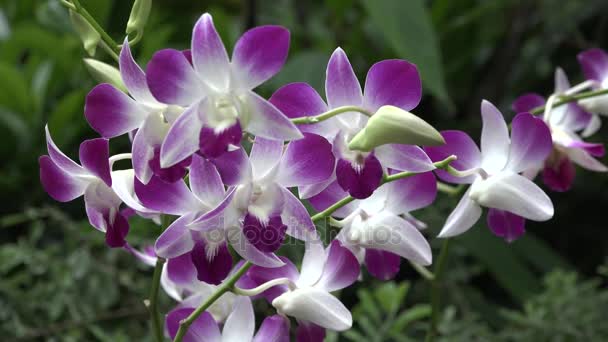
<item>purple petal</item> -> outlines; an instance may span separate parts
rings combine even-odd
[[[288,278],[295,282],[299,276],[296,266],[288,259],[284,257],[279,258],[284,262],[283,266],[271,268],[257,266],[255,265],[248,270],[247,275],[252,282],[257,286],[261,285],[271,280],[281,278]],[[263,296],[268,300],[269,304],[277,297],[288,290],[287,285],[277,285],[263,292]]]
[[[117,212],[112,220],[108,215],[107,219],[106,242],[107,245],[112,248],[122,247],[126,245],[126,241],[125,239],[129,231],[129,224],[126,218]]]
[[[496,209],[489,209],[487,217],[487,223],[493,233],[497,236],[504,238],[506,242],[510,243],[522,236],[525,232],[525,219],[522,217],[509,212]]]
[[[192,106],[182,113],[170,128],[161,147],[161,167],[170,167],[189,157],[199,150],[199,135],[203,126],[202,121],[199,119],[198,110],[204,103]]]
[[[79,150],[79,158],[83,167],[91,173],[101,179],[107,185],[111,187],[112,185],[112,181],[109,160],[109,140],[102,138],[86,140],[81,143]]]
[[[605,148],[603,144],[599,143],[590,143],[582,141],[577,141],[573,140],[571,143],[567,144],[566,147],[580,149],[584,151],[590,155],[594,157],[603,157],[605,153]]]
[[[119,208],[121,201],[110,187],[106,186],[103,182],[92,182],[86,189],[84,194],[85,208],[89,221],[93,227],[103,232],[108,232],[109,226],[113,224]],[[118,226],[119,230],[115,233],[120,236],[121,229],[125,227]]]
[[[231,245],[240,256],[256,265],[273,268],[282,266],[286,264],[273,253],[262,252],[252,244],[249,241],[240,227],[235,227],[228,230],[227,235]]]
[[[140,103],[143,102],[152,104],[156,104],[157,102],[150,91],[147,82],[145,73],[143,71],[135,61],[132,55],[127,38],[125,38],[121,51],[119,60],[119,64],[121,77],[126,87],[133,98]]]
[[[61,202],[67,202],[83,195],[88,183],[87,182],[77,178],[58,167],[49,156],[44,155],[39,158],[40,170],[40,180],[46,192],[54,199]]]
[[[157,177],[152,177],[148,184],[144,184],[135,178],[135,193],[145,207],[167,214],[174,215],[181,215],[189,213],[195,210],[200,205],[198,201],[192,194],[186,185],[184,181],[179,181],[172,183],[166,182]]]
[[[400,270],[401,257],[399,255],[389,252],[381,250],[369,248],[365,250],[365,264],[369,273],[376,278],[384,281],[393,279]]]
[[[213,159],[212,162],[216,167],[221,176],[223,183],[228,186],[233,186],[245,182],[251,178],[252,172],[248,156],[243,148],[226,153],[217,158]]]
[[[328,248],[329,249],[326,263],[320,278],[316,286],[323,288],[329,292],[331,292],[345,288],[354,283],[358,278],[360,271],[359,263],[357,259],[350,250],[342,246],[339,240],[333,240]]]
[[[188,167],[191,163],[193,157],[189,157],[181,161],[176,164],[166,168],[162,168],[160,162],[161,146],[156,146],[153,151],[153,156],[148,163],[148,167],[152,170],[153,174],[162,180],[166,182],[172,183],[181,180],[186,176]]]
[[[599,172],[608,172],[608,167],[596,159],[583,149],[570,148],[565,150],[565,152],[570,160],[576,164],[588,170]]]
[[[216,228],[227,226],[233,223],[232,221],[238,219],[235,217],[231,217],[231,210],[235,209],[230,206],[236,192],[236,187],[232,187],[225,195],[221,202],[209,211],[198,217],[191,223],[189,225],[190,229],[198,231],[207,231]],[[239,211],[237,215],[241,215]]]
[[[155,53],[147,66],[146,73],[147,82],[151,92],[158,101],[165,103],[179,105],[185,107],[194,103],[203,97],[204,89],[191,64],[182,52],[174,49],[165,49]]]
[[[230,78],[230,64],[226,50],[222,41],[214,26],[212,17],[209,13],[204,13],[194,26],[191,47],[193,64],[197,72],[206,83],[218,89],[222,90],[227,89]]]
[[[425,172],[406,178],[395,181],[385,186],[389,187],[386,199],[386,209],[391,211],[396,214],[402,214],[428,206],[435,200],[437,193],[437,182],[432,172]]]
[[[253,338],[252,342],[289,342],[289,331],[290,323],[288,319],[282,316],[278,315],[274,315],[268,317],[264,319],[257,333]]]
[[[182,341],[185,342],[214,342],[221,341],[221,335],[219,327],[211,315],[205,311],[194,321],[187,331]],[[171,339],[175,338],[181,321],[187,318],[194,310],[193,308],[179,308],[171,311],[166,317],[166,328]]]
[[[249,92],[247,98],[249,104],[252,108],[250,113],[251,117],[248,125],[244,129],[257,136],[269,139],[278,140],[291,140],[303,138],[298,128],[281,112],[272,104],[253,92]]]
[[[52,139],[47,125],[45,128],[45,132],[47,148],[50,157],[54,164],[60,169],[69,174],[78,175],[90,175],[87,171],[64,154],[56,145]]]
[[[243,232],[248,241],[260,251],[268,253],[275,252],[281,245],[285,237],[285,234],[287,227],[282,221],[280,216],[271,217],[267,222],[262,222],[253,215],[248,213],[244,219],[243,228]]]
[[[194,155],[190,167],[189,181],[193,194],[202,202],[206,204],[210,207],[214,206],[224,198],[225,190],[219,173],[213,163],[199,156]]]
[[[279,72],[286,60],[289,48],[290,35],[288,30],[281,26],[266,25],[257,27],[247,31],[238,40],[234,48],[232,59],[232,63],[235,73],[239,76],[239,80],[242,82],[241,86],[247,89],[252,89],[258,86]]]
[[[359,164],[354,167],[350,161],[342,159],[339,159],[336,167],[337,181],[339,185],[353,197],[357,199],[363,199],[368,197],[380,186],[383,174],[382,166],[376,157],[371,154],[366,157],[363,165]]]
[[[86,98],[84,112],[85,117],[87,121],[94,130],[104,137],[109,138],[115,137],[131,131],[139,127],[145,118],[147,114],[146,110],[128,96],[110,84],[100,84],[91,90]]]
[[[277,182],[285,187],[299,186],[304,185],[315,184],[326,180],[333,174],[335,163],[335,158],[332,152],[332,145],[324,138],[318,135],[310,133],[305,133],[303,139],[290,142],[287,147],[279,165],[279,169],[277,177]]]
[[[573,163],[566,157],[558,157],[557,162],[546,163],[542,173],[543,182],[552,190],[558,192],[564,192],[570,189],[574,181],[576,170]]]
[[[308,199],[311,204],[317,211],[321,211],[326,209],[333,204],[349,195],[348,193],[344,191],[337,181],[328,186],[327,188],[318,194]],[[356,209],[356,205],[352,202],[334,212],[333,217],[345,217]]]
[[[159,257],[170,258],[174,258],[192,250],[194,243],[190,231],[187,226],[191,220],[191,216],[183,216],[174,221],[168,228],[163,231],[156,241],[154,248],[156,253]]]
[[[316,90],[306,83],[299,82],[285,85],[277,90],[268,101],[274,105],[289,118],[296,118],[306,116],[312,116],[320,114],[328,110],[328,107]],[[330,119],[311,125],[297,125],[302,132],[306,132],[315,133],[324,136],[332,136],[336,128],[331,125]]]
[[[281,189],[284,199],[283,210],[281,214],[281,220],[287,227],[286,233],[294,238],[305,241],[311,237],[311,233],[315,233],[315,227],[310,217],[310,215],[300,200],[288,190],[283,188]]]
[[[422,93],[421,78],[415,65],[403,60],[394,59],[392,60],[385,60],[374,64],[369,70],[366,78],[364,99],[365,107],[372,112],[385,105],[390,105],[398,107],[408,111],[414,108],[419,104]]]
[[[435,168],[432,161],[420,147],[411,145],[393,144],[385,144],[374,149],[374,154],[382,164],[386,168],[402,171],[418,172],[422,172],[434,170]]]
[[[590,80],[595,80],[599,82],[603,82],[608,76],[608,54],[601,49],[597,48],[593,48],[578,54],[577,58],[583,70],[585,77]]]
[[[458,159],[450,164],[454,168],[461,171],[472,169],[479,167],[481,163],[481,155],[479,149],[471,138],[465,133],[461,131],[451,130],[441,132],[446,143],[441,146],[425,147],[424,150],[434,163],[440,161],[452,155],[456,155]],[[445,181],[460,184],[464,184],[471,183],[475,178],[475,176],[464,177],[462,178],[453,176],[443,170],[435,170],[437,176]]]
[[[512,120],[511,147],[507,168],[515,172],[520,172],[540,164],[549,156],[553,145],[550,130],[542,119],[535,117],[528,113],[520,113]]]
[[[211,128],[205,126],[200,130],[199,139],[199,153],[208,158],[215,158],[229,151],[231,146],[240,146],[242,137],[242,130],[238,121],[235,124],[219,133],[217,133]]]
[[[153,159],[158,159],[158,168],[160,168],[159,148],[163,141],[166,130],[164,120],[160,115],[150,114],[144,121],[140,128],[136,131],[132,145],[132,160],[133,168],[138,179],[146,185],[154,173],[149,162]]]
[[[191,254],[191,259],[196,268],[198,280],[215,285],[219,285],[225,279],[232,269],[233,261],[232,257],[225,243],[218,246],[214,255],[210,256],[206,249],[211,248],[202,241],[200,241],[195,244]]]
[[[271,171],[275,169],[281,159],[283,152],[283,142],[281,141],[265,139],[260,137],[256,137],[252,146],[249,161],[250,159],[254,179],[260,179],[267,175]]]
[[[197,282],[197,271],[192,261],[191,253],[186,253],[179,256],[168,259],[166,264],[167,274],[168,278],[173,282],[182,287],[186,287],[191,284]]]
[[[544,106],[545,102],[545,98],[538,94],[534,93],[529,93],[521,96],[516,99],[512,105],[512,110],[517,113],[525,112],[529,112],[537,107]]]
[[[327,65],[325,89],[328,102],[330,108],[334,108],[347,105],[360,105],[363,99],[361,86],[345,53],[341,48],[337,48],[333,53]]]
[[[313,323],[302,321],[300,321],[297,328],[296,333],[296,342],[320,342],[324,341],[326,333],[325,329]]]

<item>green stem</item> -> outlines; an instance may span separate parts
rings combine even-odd
[[[372,113],[363,108],[356,106],[344,106],[335,108],[321,114],[313,116],[309,116],[296,118],[290,120],[295,124],[310,124],[317,123],[323,121],[340,114],[348,112],[356,112],[361,113],[367,116],[372,116]]]
[[[69,6],[67,1],[61,1],[62,4],[67,7],[79,14],[98,32],[101,38],[106,45],[111,50],[116,54],[120,54],[120,49],[118,45],[110,36],[92,16],[85,8],[81,5],[79,0],[70,0],[73,7]]]
[[[451,196],[455,196],[461,193],[461,192],[464,188],[465,187],[461,184],[457,186],[450,185],[439,181],[437,183],[437,190],[441,192],[445,193]]]
[[[420,173],[416,172],[403,171],[405,172],[401,172],[387,176],[383,179],[383,184],[404,178],[406,178]],[[453,155],[451,155],[443,160],[438,162],[433,163],[436,169],[446,169],[449,165],[449,164],[457,159],[457,157]]]
[[[182,341],[191,324],[206,310],[225,293],[233,290],[236,283],[246,272],[252,265],[248,260],[246,263],[229,278],[217,288],[215,292],[200,306],[185,319],[180,322],[180,325],[176,335],[173,341],[178,342]]]
[[[346,205],[355,200],[352,196],[348,196],[344,198],[335,203],[326,209],[312,216],[311,219],[314,222],[325,218],[329,216],[339,209]]]
[[[423,266],[410,261],[410,265],[424,278],[427,280],[432,282],[435,278],[435,275],[425,267]]]
[[[603,95],[608,94],[608,89],[603,89],[601,90],[591,91],[580,93],[575,95],[563,96],[559,96],[560,100],[555,102],[552,107],[555,108],[568,103],[573,102],[584,99]],[[530,113],[535,115],[543,113],[545,109],[545,106],[540,106],[531,110]]]
[[[440,301],[441,289],[441,279],[449,251],[449,239],[445,239],[442,245],[440,252],[433,274],[434,274],[434,278],[431,282],[431,290],[430,294],[431,298],[431,320],[425,340],[427,342],[432,342],[437,334],[437,327],[440,316],[441,305]]]
[[[148,307],[150,312],[153,330],[155,337],[157,342],[163,342],[163,329],[162,320],[158,308],[158,296],[160,284],[160,280],[163,266],[166,260],[162,258],[158,258],[154,269],[152,285]]]

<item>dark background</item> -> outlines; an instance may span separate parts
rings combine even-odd
[[[463,129],[478,139],[481,124],[479,110],[481,98],[491,100],[511,119],[510,103],[522,93],[532,91],[546,95],[552,91],[554,67],[562,66],[574,84],[583,80],[575,55],[590,46],[608,48],[608,2],[600,0],[492,0],[416,0],[236,1],[155,0],[143,40],[134,49],[135,56],[143,66],[156,50],[167,47],[188,48],[193,24],[203,12],[210,12],[229,50],[243,30],[259,24],[282,24],[291,30],[290,56],[282,72],[258,90],[266,97],[283,84],[294,81],[308,81],[323,94],[325,67],[331,52],[339,45],[346,51],[361,81],[372,63],[386,58],[403,58],[418,64],[425,88],[423,102],[412,111],[441,129]],[[39,183],[37,157],[45,153],[44,126],[47,122],[58,146],[74,159],[81,140],[95,136],[82,116],[84,97],[96,83],[83,67],[82,58],[87,57],[65,11],[57,0],[0,0],[0,291],[0,336],[8,340],[109,341],[151,340],[144,304],[152,272],[123,251],[105,248],[102,236],[88,225],[81,199],[65,204],[56,203],[44,193]],[[579,170],[574,188],[566,193],[550,193],[557,211],[553,220],[543,223],[528,222],[526,236],[509,245],[489,233],[484,220],[453,243],[443,289],[446,307],[439,328],[445,341],[597,341],[608,340],[608,292],[604,289],[607,273],[608,237],[606,222],[608,176]],[[396,281],[383,284],[364,276],[365,281],[343,291],[341,298],[354,311],[355,327],[344,335],[329,334],[328,340],[402,341],[420,340],[428,322],[428,285],[404,262]],[[121,42],[132,1],[80,0],[113,38]],[[441,194],[433,207],[414,214],[429,223],[429,236],[435,236],[458,199]],[[137,246],[152,242],[160,228],[142,220],[132,220],[129,242]],[[112,151],[128,151],[127,139],[112,140]],[[255,303],[259,318],[273,311],[263,303]],[[608,129],[604,128],[590,140],[602,142]],[[166,312],[173,304],[163,295],[161,306]],[[95,58],[112,63],[99,47]],[[284,251],[297,256],[299,250]]]

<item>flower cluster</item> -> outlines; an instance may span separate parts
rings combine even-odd
[[[432,263],[432,251],[422,231],[426,226],[411,213],[433,203],[438,191],[438,178],[446,182],[470,185],[438,236],[446,238],[462,234],[477,222],[486,206],[488,225],[496,235],[512,242],[524,233],[525,220],[544,221],[554,216],[553,202],[533,180],[539,172],[550,189],[562,192],[570,188],[574,175],[573,163],[594,171],[608,171],[596,158],[604,155],[604,145],[582,141],[600,128],[598,114],[608,114],[608,95],[575,97],[584,89],[608,89],[608,55],[597,48],[578,55],[587,81],[572,88],[562,69],[557,69],[555,92],[546,100],[538,94],[525,94],[512,104],[516,114],[509,126],[500,111],[488,101],[481,101],[482,129],[480,147],[464,132],[451,130],[440,132],[411,112],[421,100],[421,81],[416,66],[401,59],[379,61],[370,68],[362,88],[344,50],[336,48],[326,65],[325,100],[307,83],[291,83],[277,90],[267,101],[253,90],[279,72],[288,55],[290,32],[281,26],[259,26],[244,33],[237,42],[230,59],[209,14],[203,14],[194,27],[190,50],[158,50],[144,70],[135,62],[126,39],[119,56],[120,85],[104,83],[89,91],[83,114],[90,125],[101,137],[82,142],[79,153],[80,166],[59,150],[46,130],[48,154],[40,157],[40,179],[46,191],[57,201],[71,201],[83,195],[90,225],[105,233],[108,246],[124,248],[149,265],[163,265],[160,281],[167,294],[180,303],[166,315],[165,334],[179,341],[289,341],[290,317],[296,318],[298,341],[319,341],[327,329],[341,331],[351,328],[351,312],[331,293],[349,286],[360,278],[362,264],[373,277],[387,281],[398,273],[402,257],[421,267]],[[130,215],[139,215],[156,223],[169,222],[152,247],[141,252],[127,243]],[[276,253],[288,237],[303,241],[306,249],[299,269],[292,261]],[[264,319],[257,333],[251,299],[266,299],[277,313]],[[327,219],[341,232],[325,247],[315,227],[315,221]],[[110,156],[109,139],[129,134],[132,152]],[[130,159],[131,169],[113,170],[115,161]],[[305,199],[318,213],[311,216],[304,204]],[[244,260],[235,261],[232,250]]]

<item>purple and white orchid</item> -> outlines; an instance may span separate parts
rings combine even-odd
[[[579,53],[577,57],[582,69],[584,75],[591,84],[592,88],[597,90],[604,89],[608,89],[608,53],[601,49],[597,48],[593,48]],[[600,114],[605,116],[608,115],[608,94],[580,100],[578,102],[581,106],[590,112]]]
[[[518,113],[512,122],[510,139],[509,129],[500,111],[489,102],[484,100],[481,105],[481,110],[483,125],[481,136],[481,151],[466,133],[459,131],[443,131],[442,134],[447,144],[443,146],[424,148],[432,160],[440,160],[450,155],[457,155],[458,159],[451,165],[460,175],[457,177],[443,170],[435,171],[439,177],[448,182],[471,185],[447,220],[439,235],[444,238],[455,236],[463,233],[472,227],[481,216],[483,206],[489,208],[488,225],[494,233],[508,241],[513,241],[525,232],[523,218],[538,221],[545,221],[553,217],[554,209],[551,200],[538,186],[520,173],[535,167],[547,159],[552,149],[551,132],[544,122],[528,113]]]

